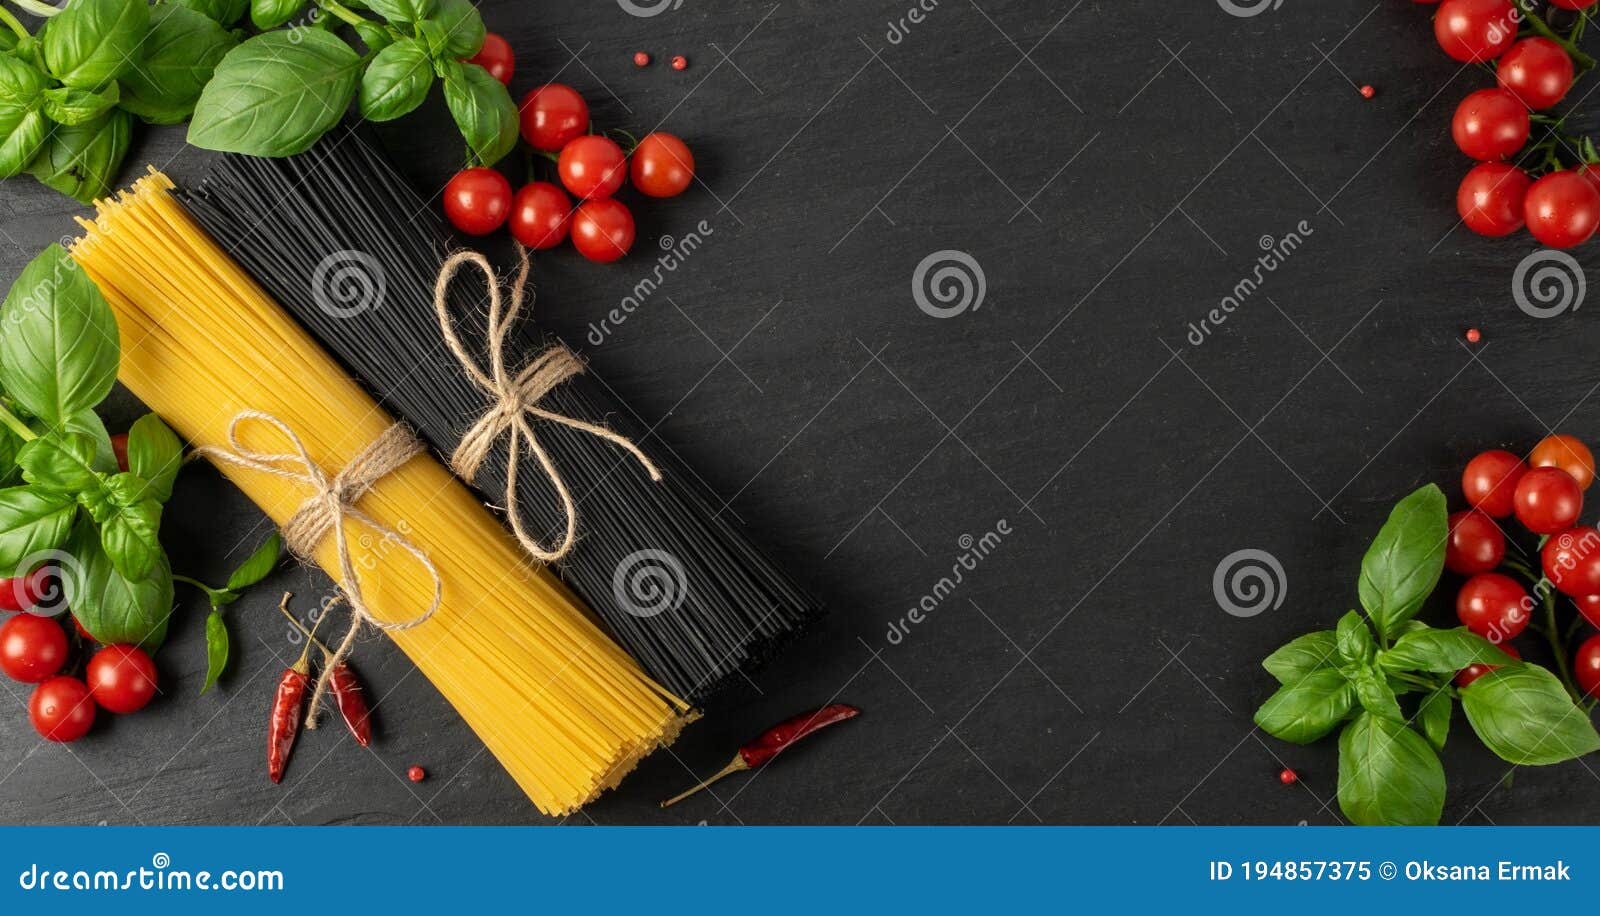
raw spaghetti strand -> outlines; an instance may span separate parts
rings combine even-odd
[[[358,499],[359,511],[413,543],[439,573],[440,606],[424,623],[388,634],[455,707],[542,812],[568,814],[622,778],[644,755],[673,739],[686,720],[687,705],[653,682],[605,635],[553,575],[531,563],[495,519],[434,458],[418,454],[375,481]],[[227,447],[229,422],[245,410],[272,414],[301,438],[308,459],[323,469],[341,469],[394,423],[198,226],[171,194],[172,183],[154,172],[114,200],[102,201],[71,251],[117,312],[123,346],[120,377],[131,390],[196,446]],[[433,602],[434,580],[405,549],[347,517],[340,525],[360,573],[362,594],[375,621],[394,626],[414,619]],[[311,494],[304,482],[222,463],[218,468],[279,524],[287,522]],[[254,423],[239,430],[240,445],[263,452],[283,452],[281,436]],[[334,537],[323,537],[311,551],[319,565],[339,579],[340,562]]]

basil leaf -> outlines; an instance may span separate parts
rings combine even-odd
[[[216,21],[197,11],[181,6],[164,4],[154,8],[149,34],[142,48],[143,57],[138,64],[122,77],[123,95],[121,106],[151,124],[178,124],[189,117],[205,85],[212,77],[218,63],[237,43],[232,34]]]
[[[1418,629],[1401,636],[1391,648],[1379,654],[1378,661],[1386,669],[1396,671],[1423,671],[1435,673],[1453,673],[1473,664],[1484,664],[1500,666],[1515,664],[1515,660],[1482,637],[1462,627],[1448,630],[1428,628]]]
[[[1485,746],[1512,764],[1545,765],[1562,762],[1600,749],[1600,737],[1587,715],[1575,705],[1558,679],[1549,671],[1536,665],[1517,665],[1491,670],[1459,691],[1464,713]]]
[[[63,86],[46,90],[43,94],[43,111],[49,119],[61,125],[72,126],[83,124],[98,118],[116,105],[121,97],[119,84],[113,83],[100,92],[74,87]]]
[[[51,424],[61,424],[80,410],[91,408],[105,398],[114,383],[120,357],[120,345],[115,317],[99,290],[58,244],[52,244],[26,266],[13,284],[1,306],[8,330],[0,338],[0,386],[29,412]]]
[[[42,150],[28,169],[41,183],[86,204],[106,195],[111,188],[131,140],[132,115],[122,109],[113,109],[101,119],[80,125],[56,127],[50,134]]]
[[[352,26],[354,30],[371,52],[377,52],[383,50],[395,41],[389,31],[382,26],[369,20],[364,20]]]
[[[1364,665],[1373,658],[1376,648],[1370,629],[1359,613],[1351,610],[1338,621],[1336,632],[1336,641],[1340,657],[1346,662],[1357,665]]]
[[[0,490],[0,578],[23,574],[22,562],[32,555],[57,548],[68,538],[78,508],[70,495],[35,487],[16,487]]]
[[[188,143],[202,148],[260,156],[281,157],[303,152],[340,120],[355,94],[364,60],[339,38],[325,32],[301,30],[294,38],[288,31],[260,34],[238,45],[224,57],[200,97],[188,132]]]
[[[1370,713],[1403,722],[1405,718],[1400,708],[1396,694],[1386,681],[1372,666],[1363,664],[1345,672],[1360,705]]]
[[[149,8],[146,0],[75,0],[63,11],[49,20],[40,37],[43,58],[50,73],[66,86],[99,90],[126,71],[134,59],[149,27]]]
[[[1282,684],[1291,683],[1318,669],[1332,667],[1337,662],[1337,649],[1334,631],[1318,631],[1303,635],[1284,645],[1263,660],[1262,666]]]
[[[229,577],[225,588],[230,591],[238,591],[256,584],[267,577],[277,565],[282,551],[282,539],[278,532],[274,531],[265,542],[252,553]]]
[[[250,0],[250,17],[256,27],[263,30],[275,28],[287,22],[299,14],[306,4],[307,0]]]
[[[15,465],[15,458],[23,443],[21,437],[7,427],[0,425],[0,487],[9,487],[21,481],[20,468]]]
[[[205,626],[207,665],[207,671],[200,695],[203,695],[213,687],[226,666],[230,656],[230,638],[226,624],[219,610],[214,608],[207,616]]]
[[[363,117],[378,122],[394,119],[412,111],[425,100],[434,78],[432,61],[425,47],[416,39],[402,39],[380,50],[362,76],[359,98],[359,109]]]
[[[116,570],[123,576],[132,581],[142,580],[151,573],[162,550],[159,540],[159,531],[162,509],[161,503],[146,494],[148,483],[134,473],[121,473],[112,477],[105,486],[110,510],[100,522],[102,545]]]
[[[368,0],[367,7],[392,23],[415,23],[434,15],[439,10],[435,0]]]
[[[1429,484],[1412,493],[1398,503],[1363,558],[1358,588],[1361,603],[1381,633],[1393,637],[1399,625],[1413,617],[1436,585],[1442,572],[1448,529],[1445,497],[1436,485]]]
[[[519,113],[506,88],[478,64],[459,64],[446,70],[444,90],[446,102],[469,148],[484,166],[493,166],[515,147],[519,134]]]
[[[62,430],[41,436],[24,444],[17,454],[17,463],[22,470],[23,476],[29,483],[67,493],[73,493],[99,486],[100,477],[92,465],[95,459],[95,442],[89,435]]]
[[[440,26],[443,44],[442,48],[434,49],[435,56],[456,60],[463,60],[475,56],[481,49],[486,37],[486,29],[478,9],[468,0],[437,0],[438,9],[427,21]]]
[[[89,437],[94,442],[94,454],[90,463],[95,471],[111,475],[118,471],[117,459],[107,431],[102,420],[93,409],[87,408],[69,416],[62,426],[63,431],[80,433]],[[35,421],[39,426],[44,427],[41,421]],[[45,429],[41,433],[49,431]]]
[[[223,26],[232,26],[249,11],[249,0],[169,0],[170,4],[195,11]]]
[[[1310,743],[1327,734],[1348,714],[1355,702],[1355,694],[1344,675],[1335,668],[1315,670],[1298,681],[1281,688],[1257,710],[1253,721],[1266,731],[1283,740],[1299,744]]]
[[[1449,694],[1448,684],[1433,691],[1424,698],[1419,708],[1417,717],[1424,735],[1435,750],[1442,751],[1447,739],[1453,707],[1453,701]]]
[[[129,430],[127,452],[130,472],[149,482],[145,493],[162,502],[170,498],[175,478],[183,463],[183,448],[177,437],[155,413],[149,413],[137,420]]]
[[[81,519],[67,542],[72,561],[61,563],[66,599],[76,618],[102,644],[132,643],[152,654],[164,640],[173,604],[173,582],[165,554],[160,554],[152,575],[138,581],[131,581],[119,574],[105,553],[94,527]]]
[[[47,77],[33,66],[9,55],[0,55],[0,178],[10,177],[23,171],[44,143],[49,129],[48,121],[41,109],[44,93],[49,83]]]
[[[1337,794],[1342,812],[1356,825],[1437,825],[1442,813],[1446,790],[1444,769],[1433,749],[1422,737],[1397,720],[1362,713],[1341,733]]]

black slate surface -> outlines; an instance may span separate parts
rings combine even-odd
[[[1447,137],[1454,103],[1488,77],[1450,62],[1433,46],[1427,6],[1358,0],[1271,5],[1225,2],[941,0],[891,42],[915,0],[843,4],[806,0],[691,0],[642,18],[607,0],[573,4],[488,0],[484,16],[518,48],[517,94],[554,77],[585,92],[600,125],[676,131],[694,146],[703,183],[681,199],[638,206],[640,241],[629,260],[602,268],[566,250],[541,258],[539,318],[577,344],[655,268],[656,240],[710,226],[702,247],[587,355],[657,433],[682,452],[745,523],[835,609],[827,624],[602,800],[572,823],[1324,823],[1338,821],[1333,743],[1294,748],[1255,732],[1249,714],[1272,687],[1257,661],[1289,636],[1330,623],[1354,602],[1358,559],[1394,500],[1427,480],[1453,486],[1463,461],[1486,446],[1525,448],[1554,426],[1592,439],[1600,420],[1589,306],[1535,321],[1512,303],[1512,270],[1536,243],[1477,239],[1454,225],[1453,190],[1468,166]],[[328,586],[320,575],[291,570],[228,610],[240,651],[220,690],[197,699],[203,668],[201,599],[187,591],[160,663],[166,691],[145,714],[115,720],[69,748],[41,745],[26,722],[24,689],[4,683],[0,717],[0,820],[34,823],[526,823],[543,821],[438,694],[379,636],[362,646],[357,665],[378,697],[379,741],[365,752],[334,727],[304,737],[282,787],[264,779],[261,735],[272,682],[293,649],[272,607],[284,587],[310,602]],[[1508,771],[1468,736],[1460,718],[1447,754],[1449,823],[1586,823],[1600,816],[1600,779],[1584,764]],[[180,572],[217,579],[262,536],[262,516],[208,468],[185,471],[163,533]],[[837,698],[866,714],[762,772],[664,813],[655,802],[724,763],[741,740],[787,714]],[[0,186],[0,259],[9,278],[43,245],[76,231],[65,199],[21,179]],[[437,100],[421,115],[380,131],[417,187],[438,188],[459,160],[459,145]],[[1245,619],[1221,611],[1211,585],[1220,560],[1243,548],[1269,551],[1283,567],[1281,606]],[[940,320],[916,307],[911,278],[925,257],[947,249],[968,254],[985,277],[982,305]],[[1255,271],[1261,240],[1302,242],[1214,333],[1193,344],[1189,329]],[[183,181],[203,174],[208,159],[173,130],[142,131],[127,174],[151,161]],[[941,585],[971,542],[1003,523],[1011,531],[950,590]],[[892,642],[889,629],[927,596],[937,605]],[[119,395],[114,430],[138,412]],[[1300,786],[1278,785],[1282,765],[1300,770]],[[418,785],[403,778],[414,762],[432,774]],[[641,48],[658,60],[641,72],[630,59]],[[1477,348],[1460,340],[1469,325],[1485,332]],[[1444,594],[1428,613],[1450,620]]]

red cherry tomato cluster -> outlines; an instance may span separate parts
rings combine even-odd
[[[97,707],[113,713],[126,714],[140,710],[156,695],[158,680],[157,671],[148,653],[133,645],[110,645],[89,653],[93,641],[74,618],[78,638],[71,640],[60,622],[30,611],[50,587],[44,581],[52,572],[44,568],[27,577],[0,581],[0,605],[13,614],[0,625],[0,672],[18,682],[36,685],[28,703],[30,722],[41,737],[54,742],[72,742],[84,736],[93,725]],[[77,646],[81,646],[86,657],[81,676],[66,673]]]
[[[634,243],[635,225],[630,209],[614,197],[627,182],[647,197],[666,198],[681,194],[693,182],[695,163],[689,147],[677,136],[657,131],[642,138],[629,153],[607,136],[590,133],[589,107],[583,97],[570,86],[554,83],[529,91],[520,105],[522,139],[535,151],[555,160],[557,182],[532,181],[515,191],[502,173],[490,168],[471,168],[458,173],[445,188],[443,206],[448,219],[462,232],[480,236],[506,226],[519,243],[533,249],[550,249],[571,238],[574,247],[587,259],[605,264],[625,256]]]
[[[1600,170],[1593,144],[1561,135],[1559,125],[1539,114],[1566,98],[1577,76],[1580,57],[1585,67],[1593,63],[1566,38],[1548,37],[1560,34],[1510,0],[1443,0],[1434,19],[1435,38],[1447,55],[1458,61],[1494,67],[1497,86],[1472,92],[1457,106],[1450,129],[1458,149],[1477,162],[1457,188],[1457,209],[1462,221],[1475,232],[1490,237],[1508,236],[1525,226],[1542,245],[1563,249],[1584,243],[1600,228]],[[1584,10],[1600,0],[1552,0],[1553,6],[1566,10]],[[1536,124],[1544,125],[1540,141],[1529,145]],[[1538,28],[1522,29],[1531,22]]]
[[[1468,577],[1457,594],[1456,610],[1463,626],[1496,644],[1515,659],[1522,657],[1510,642],[1528,628],[1535,609],[1558,593],[1571,599],[1583,618],[1600,629],[1600,528],[1579,525],[1584,493],[1596,479],[1595,460],[1589,448],[1573,435],[1553,434],[1540,441],[1524,460],[1505,450],[1484,451],[1469,461],[1462,475],[1462,491],[1471,508],[1450,515],[1445,564],[1452,572]],[[1589,638],[1575,654],[1571,673],[1579,690],[1600,697],[1600,635]],[[1507,533],[1496,520],[1512,517],[1530,533],[1541,536],[1537,569],[1507,557]],[[1462,688],[1495,667],[1473,665],[1459,672],[1455,684]],[[1560,654],[1566,652],[1558,634],[1545,633]]]

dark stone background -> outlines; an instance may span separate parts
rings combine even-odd
[[[555,77],[584,91],[599,125],[676,131],[695,148],[703,184],[681,199],[638,206],[641,239],[629,260],[602,268],[566,250],[541,258],[539,319],[576,343],[652,269],[657,238],[711,225],[706,244],[601,346],[585,348],[594,366],[705,475],[736,513],[835,609],[825,626],[763,673],[759,692],[732,698],[574,821],[607,823],[1322,823],[1336,821],[1334,743],[1298,749],[1256,733],[1249,714],[1273,687],[1257,662],[1278,644],[1353,607],[1358,559],[1393,501],[1426,481],[1453,485],[1463,461],[1483,447],[1527,448],[1550,427],[1592,437],[1600,414],[1587,308],[1536,322],[1511,302],[1511,273],[1533,240],[1483,241],[1454,226],[1453,192],[1467,165],[1447,136],[1455,101],[1489,77],[1451,63],[1432,45],[1428,6],[1370,0],[1295,0],[1246,18],[1211,2],[942,0],[896,44],[885,33],[914,1],[696,0],[646,19],[605,0],[577,4],[489,0],[484,15],[519,51],[516,93]],[[303,738],[284,786],[268,784],[261,759],[270,689],[291,647],[272,607],[282,587],[310,602],[328,583],[294,570],[228,610],[239,651],[221,689],[201,698],[203,603],[187,590],[160,663],[166,692],[146,713],[112,722],[70,748],[42,746],[26,723],[24,689],[6,683],[0,718],[0,820],[80,823],[522,823],[542,820],[436,691],[381,637],[361,647],[358,666],[377,696],[381,739],[366,753],[336,727]],[[1457,714],[1446,823],[1592,822],[1600,813],[1600,786],[1589,764],[1508,771],[1470,737]],[[256,542],[261,515],[208,468],[186,471],[163,531],[178,570],[216,580]],[[724,763],[740,742],[781,717],[836,697],[866,714],[762,772],[665,813],[655,802]],[[0,189],[0,256],[10,277],[43,245],[75,231],[69,202],[21,178]],[[909,281],[925,255],[960,249],[980,263],[988,287],[980,308],[940,321],[915,307]],[[417,188],[437,189],[459,161],[460,145],[436,98],[425,113],[379,132]],[[1282,606],[1245,620],[1220,611],[1211,580],[1220,559],[1244,547],[1270,551],[1286,570]],[[1281,238],[1304,221],[1313,233],[1211,338],[1194,347],[1187,331],[1252,271],[1261,237]],[[980,536],[1004,519],[1014,533],[897,645],[886,631],[957,562],[962,535]],[[175,130],[142,130],[126,174],[154,162],[182,181],[203,174],[208,160]],[[138,410],[123,396],[111,424],[120,429]],[[1277,784],[1286,763],[1304,774],[1298,787]],[[416,762],[432,777],[414,786],[402,774]],[[650,50],[658,64],[636,71],[634,50]],[[1480,347],[1461,343],[1466,326],[1484,329]],[[693,62],[682,74],[664,64],[680,52]]]

